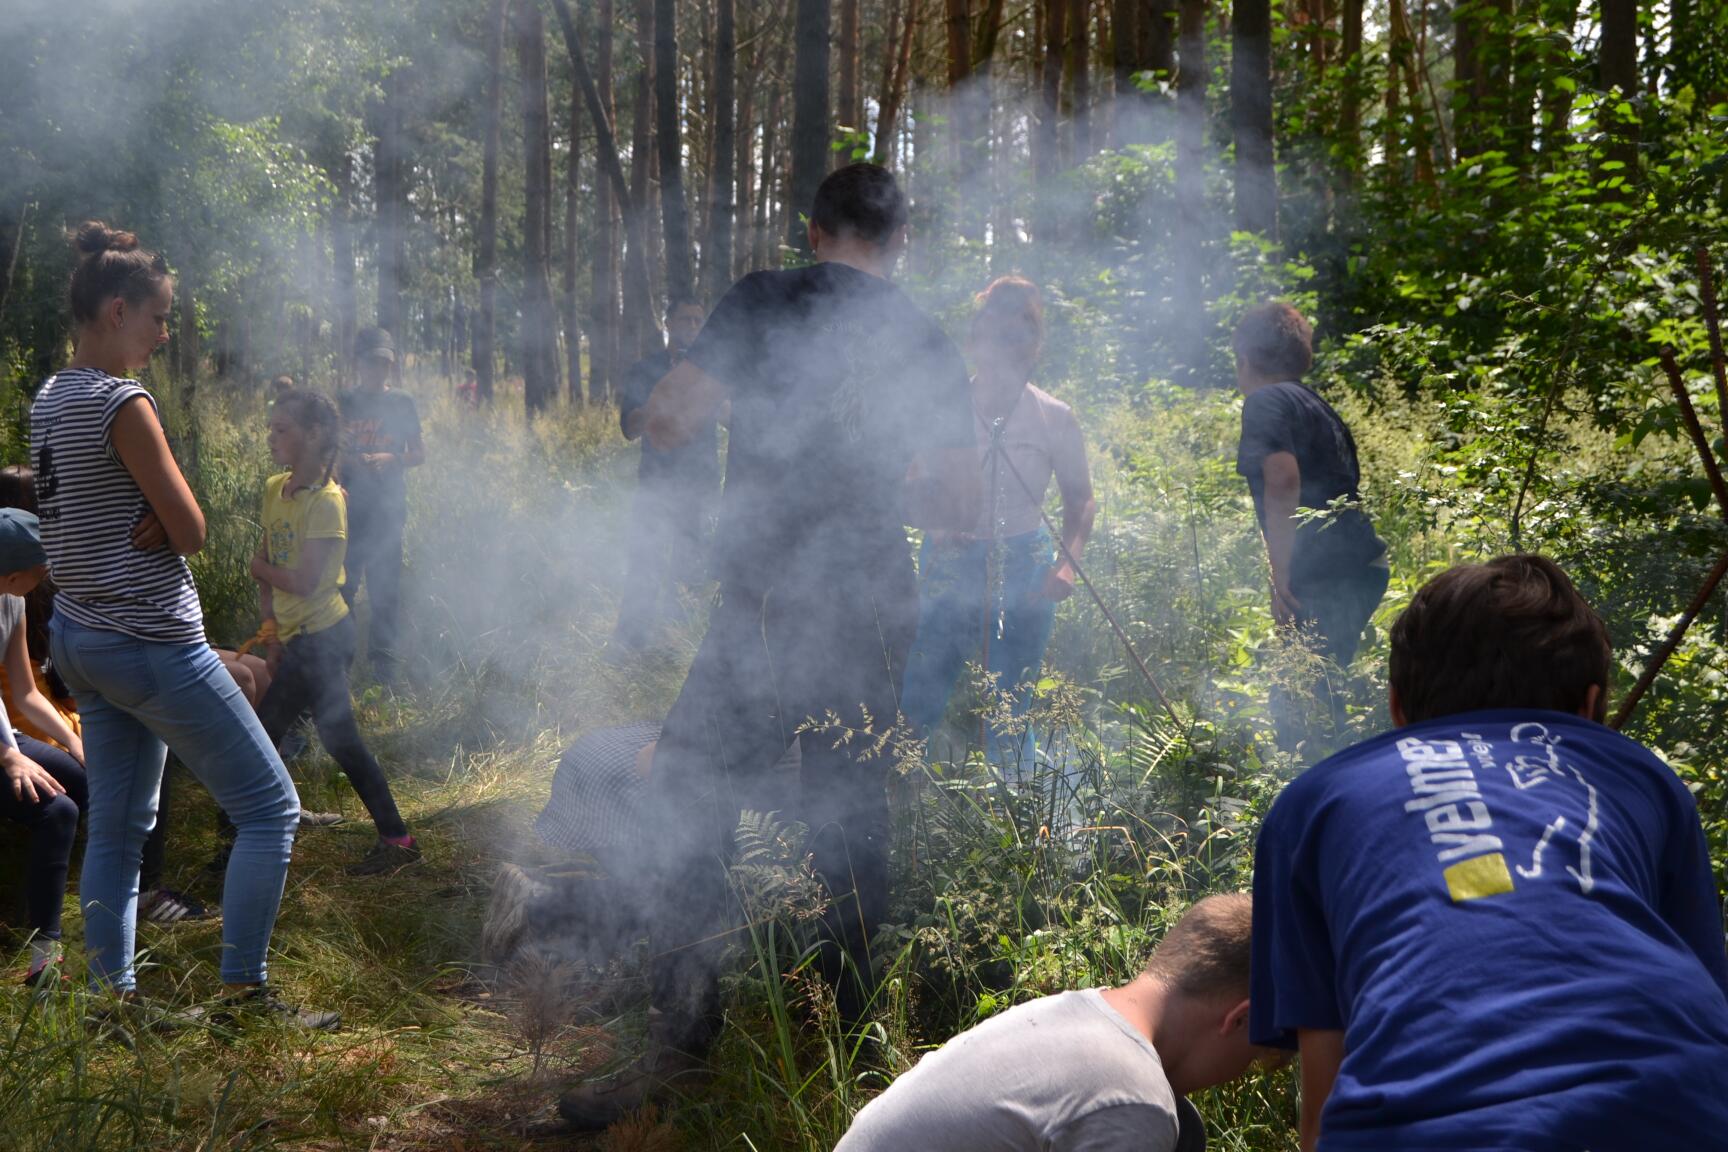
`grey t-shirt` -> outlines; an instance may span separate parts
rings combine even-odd
[[[0,659],[4,655],[14,633],[23,626],[25,618],[25,602],[21,597],[0,593]],[[11,722],[5,708],[4,698],[0,698],[0,746],[16,749],[17,745]],[[30,686],[14,686],[14,692],[22,692]]]
[[[923,1059],[860,1112],[834,1152],[1129,1152],[1175,1152],[1178,1146],[1177,1104],[1154,1046],[1107,1003],[1097,989],[1052,995],[1018,1006],[967,1031]]]

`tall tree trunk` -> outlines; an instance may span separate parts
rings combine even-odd
[[[189,283],[180,283],[175,286],[175,304],[179,311],[176,334],[175,361],[177,375],[184,384],[195,384],[198,374],[199,350],[199,338],[196,299]],[[300,387],[310,387],[310,381],[303,374]],[[18,250],[15,246],[9,264],[15,262]]]
[[[893,35],[894,21],[889,19],[882,82],[878,103],[878,120],[872,159],[878,166],[891,163],[894,138],[899,121],[899,113],[906,96],[919,0],[898,0],[903,14],[898,42]]]
[[[744,21],[741,37],[754,45],[749,61],[743,72],[743,83],[738,92],[738,107],[735,139],[734,178],[736,201],[732,265],[728,280],[736,280],[750,267],[753,256],[751,228],[755,213],[757,163],[756,145],[758,92],[763,82],[762,73],[766,56],[764,45],[770,37],[760,0],[744,0]]]
[[[1042,0],[1043,49],[1038,80],[1038,118],[1032,134],[1032,154],[1034,173],[1034,238],[1049,259],[1050,246],[1058,240],[1061,213],[1057,204],[1057,175],[1061,165],[1060,144],[1061,84],[1064,35],[1067,25],[1067,4],[1082,0]]]
[[[626,360],[635,361],[653,350],[659,330],[659,314],[655,306],[653,285],[658,266],[654,246],[656,194],[652,184],[653,56],[654,0],[636,0],[635,10],[641,59],[635,82],[632,133],[631,188],[626,210],[626,243],[632,255],[625,271],[624,296],[624,343]]]
[[[556,350],[556,318],[550,287],[552,173],[544,21],[539,7],[531,0],[519,0],[513,12],[523,93],[524,156],[523,281],[521,308],[521,351],[526,409],[531,413],[544,410],[559,393],[559,377]]]
[[[374,175],[377,284],[378,290],[377,325],[393,333],[399,355],[404,357],[411,343],[404,328],[405,192],[401,136],[403,70],[397,67],[384,77],[382,98],[374,104],[376,141]]]
[[[31,201],[25,200],[18,211],[15,222],[9,230],[11,234],[4,258],[0,262],[4,267],[0,274],[0,325],[4,324],[5,314],[21,253],[27,233],[28,217],[34,205]]]
[[[1065,86],[1069,95],[1073,157],[1074,164],[1084,163],[1092,155],[1090,64],[1090,24],[1091,0],[1068,0],[1067,9],[1068,22],[1064,60]]]
[[[1139,58],[1140,41],[1139,22],[1142,15],[1140,0],[1110,0],[1112,93],[1111,98],[1111,140],[1117,146],[1137,141],[1140,131],[1140,93],[1134,82],[1134,75],[1143,66]]]
[[[1637,34],[1638,0],[1601,0],[1601,20],[1598,63],[1601,89],[1607,93],[1618,93],[1621,100],[1629,103],[1636,100],[1639,91],[1637,69]],[[1616,112],[1615,101],[1610,100],[1603,119],[1612,141],[1608,151],[1609,160],[1622,164],[1621,174],[1633,182],[1636,173],[1639,130],[1635,103],[1630,114],[1624,117]]]
[[[331,220],[332,286],[332,309],[338,385],[345,388],[350,381],[349,373],[358,326],[353,211],[355,184],[354,157],[345,153],[334,176],[336,200]]]
[[[627,210],[632,207],[611,121],[602,108],[598,88],[589,72],[581,50],[581,43],[567,0],[552,0],[577,80],[582,89],[590,120],[595,124],[597,165],[602,176],[612,184],[614,194]],[[647,272],[639,244],[632,244],[635,254],[628,259],[625,266],[627,284],[633,281],[646,286]],[[641,233],[639,229],[633,240],[639,240]],[[626,211],[626,220],[631,219],[632,213]]]
[[[490,403],[494,393],[497,271],[497,196],[502,84],[502,40],[507,0],[493,0],[487,13],[485,94],[484,101],[482,193],[475,272],[478,288],[478,309],[472,337],[472,365],[475,371],[478,399]]]
[[[1233,0],[1231,81],[1232,131],[1235,150],[1235,227],[1273,239],[1278,235],[1271,90],[1270,0]]]
[[[676,12],[676,0],[654,0],[655,12],[654,38],[657,138],[662,220],[664,229],[667,299],[691,296],[694,289],[693,257],[683,179],[683,135],[680,112]]]
[[[1178,319],[1172,356],[1187,383],[1198,384],[1204,368],[1207,342],[1203,247],[1206,224],[1204,196],[1207,116],[1206,0],[1179,0],[1179,70],[1177,74],[1177,160],[1175,186],[1177,221],[1177,252],[1174,295]]]
[[[589,367],[590,396],[596,402],[613,399],[620,345],[620,305],[619,266],[622,198],[618,189],[601,173],[600,150],[597,146],[590,302]],[[597,0],[595,7],[595,77],[598,101],[608,126],[616,123],[614,88],[614,0]]]
[[[704,295],[715,301],[730,281],[733,258],[734,215],[734,166],[738,149],[735,118],[736,30],[734,0],[716,0],[715,37],[713,57],[713,144],[709,188],[710,200],[707,238],[703,253]]]
[[[562,264],[562,324],[565,344],[566,370],[569,401],[574,404],[586,404],[586,397],[582,384],[580,314],[577,286],[579,255],[580,160],[583,117],[580,84],[572,82],[569,109],[569,147],[566,170]]]
[[[779,145],[786,87],[784,80],[789,42],[782,38],[777,52],[775,65],[769,77],[771,95],[767,112],[763,122],[762,157],[752,244],[752,268],[765,269],[771,266],[776,231],[774,207],[777,181],[782,164]]]
[[[1341,38],[1339,66],[1342,72],[1338,137],[1347,160],[1344,175],[1345,182],[1351,181],[1360,167],[1360,112],[1363,93],[1363,0],[1343,0],[1341,15]]]
[[[861,0],[840,0],[839,8],[838,55],[838,87],[836,115],[839,124],[855,133],[867,129],[864,116],[860,64],[861,37],[860,24]],[[842,160],[848,159],[845,153],[839,153]]]
[[[799,213],[809,213],[818,187],[829,169],[830,94],[829,89],[829,46],[832,9],[827,0],[796,0],[790,198],[787,233],[789,247],[808,252],[808,240],[799,222]]]

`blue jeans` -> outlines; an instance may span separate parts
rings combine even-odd
[[[266,979],[266,954],[282,895],[300,806],[294,786],[252,709],[208,645],[149,643],[118,632],[87,628],[56,614],[50,626],[53,662],[75,695],[82,720],[89,793],[87,844],[80,884],[87,954],[94,980],[125,991],[136,985],[133,961],[141,852],[155,821],[165,758],[170,747],[239,828],[224,885],[222,980],[238,985]]]
[[[920,553],[920,613],[917,636],[909,657],[902,695],[902,712],[920,736],[926,736],[941,723],[954,689],[967,661],[980,662],[997,677],[997,688],[1013,693],[1015,716],[1023,715],[1030,705],[1054,622],[1055,604],[1044,595],[1043,584],[1054,563],[1054,545],[1048,532],[1043,528],[996,542],[936,543],[927,538]],[[998,738],[994,731],[987,734],[987,754],[995,758]],[[1020,750],[1024,760],[1034,748],[1029,730]],[[988,634],[988,659],[982,660],[986,630]]]

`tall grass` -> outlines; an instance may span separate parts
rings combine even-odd
[[[658,652],[627,669],[600,660],[622,578],[634,452],[622,449],[611,410],[562,410],[530,423],[516,410],[470,411],[453,404],[438,381],[410,382],[425,420],[429,462],[411,476],[406,616],[412,690],[397,696],[357,683],[361,722],[428,854],[425,865],[386,879],[349,879],[340,870],[371,838],[359,803],[329,761],[314,754],[293,767],[309,806],[343,809],[351,824],[300,836],[271,965],[289,996],[345,1012],[345,1031],[311,1038],[265,1027],[233,1037],[202,1026],[121,1045],[82,1023],[94,1005],[80,993],[0,996],[0,1149],[512,1147],[547,1112],[558,1080],[629,1054],[637,1010],[590,1007],[557,1017],[522,979],[488,984],[478,964],[482,916],[497,866],[546,859],[527,831],[560,750],[583,729],[665,714],[702,629],[701,604]],[[1300,660],[1273,638],[1260,542],[1232,456],[1237,410],[1232,396],[1149,386],[1090,398],[1082,408],[1102,511],[1085,566],[1176,707],[1161,709],[1095,608],[1079,595],[1062,608],[1032,721],[1047,755],[1032,764],[991,765],[962,737],[902,751],[893,781],[895,905],[874,949],[882,993],[864,1034],[844,1037],[811,960],[810,889],[795,827],[769,818],[734,878],[749,911],[711,1086],[697,1097],[612,1137],[610,1147],[828,1149],[859,1106],[933,1045],[1028,996],[1130,979],[1171,920],[1202,893],[1247,886],[1256,821],[1299,763],[1273,749],[1264,701],[1275,682],[1299,680]],[[210,543],[194,564],[214,640],[233,643],[255,627],[255,592],[245,576],[266,462],[261,402],[217,385],[203,387],[191,412],[165,387],[163,410],[211,523]],[[1490,548],[1489,517],[1447,484],[1453,443],[1435,434],[1436,415],[1388,396],[1378,413],[1348,394],[1378,526],[1393,545],[1394,585],[1378,618],[1384,626],[1419,579],[1469,540]],[[1204,1095],[1215,1146],[1243,1152],[1294,1149],[1294,1087],[1286,1071]],[[143,930],[146,990],[185,1005],[216,989],[217,928]],[[214,846],[212,810],[190,786],[170,825],[170,881],[211,896],[197,870]],[[1346,684],[1347,720],[1308,755],[1383,725],[1383,639],[1372,639]],[[1578,428],[1579,465],[1604,473],[1625,465],[1613,444]],[[969,716],[1000,701],[982,679],[956,703],[957,732],[977,731]],[[76,956],[81,922],[68,907],[68,943]]]

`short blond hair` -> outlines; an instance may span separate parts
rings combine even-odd
[[[1145,969],[1178,993],[1198,999],[1247,996],[1250,982],[1252,897],[1244,892],[1207,896],[1190,907],[1164,935]]]

